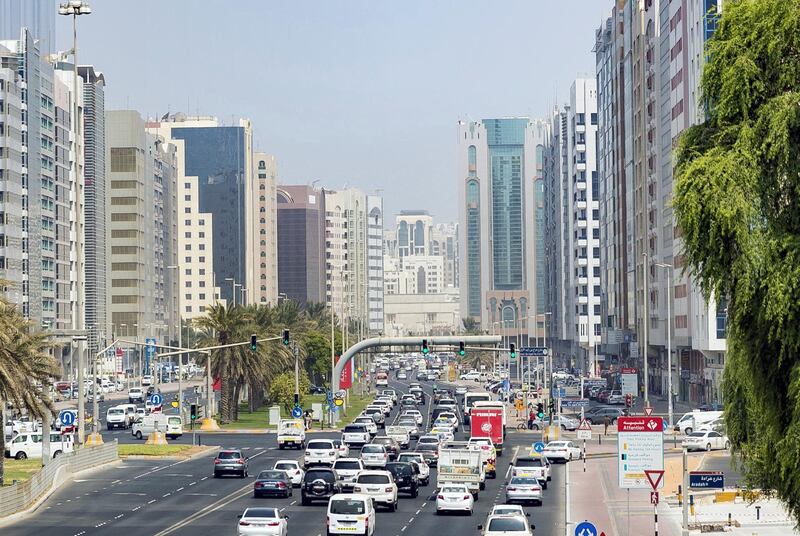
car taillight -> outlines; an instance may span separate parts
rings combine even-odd
[[[240,520],[239,523],[240,526],[249,526],[250,524],[249,522],[242,520]]]
[[[442,495],[438,495],[437,498],[443,500],[446,498]]]
[[[508,487],[507,490],[510,491],[515,491],[518,490],[514,487]]]
[[[386,492],[392,492],[394,488],[388,487],[383,490]]]
[[[222,463],[221,462],[219,459],[215,459],[214,461],[215,465],[218,464]]]
[[[278,482],[277,486],[280,488],[285,488],[286,486],[287,485],[283,482]]]
[[[280,523],[276,521],[272,521],[265,524],[268,526],[279,526]]]
[[[361,492],[361,487],[357,486],[354,486],[354,492]]]
[[[468,500],[470,497],[469,495],[465,495],[463,498],[464,500]]]
[[[332,451],[328,453],[329,456],[333,456],[336,454],[334,453],[336,452]]]

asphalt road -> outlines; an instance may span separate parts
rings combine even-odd
[[[305,536],[325,535],[325,506],[321,503],[310,506],[300,506],[299,490],[289,499],[253,499],[251,478],[212,479],[212,453],[188,461],[152,460],[129,460],[81,477],[65,485],[28,518],[1,529],[3,536],[18,536],[45,533],[49,536],[118,535],[132,536],[207,535],[235,534],[238,515],[249,505],[276,505],[288,516],[290,533]],[[487,480],[486,489],[482,491],[472,516],[438,516],[435,512],[435,469],[432,473],[431,484],[415,499],[401,495],[398,512],[378,511],[377,533],[383,536],[399,536],[410,532],[423,535],[456,534],[478,534],[477,525],[484,522],[493,505],[504,502],[505,476],[515,448],[529,445],[530,437],[510,431],[507,440],[511,448],[498,461],[498,478]],[[213,435],[203,435],[203,443],[242,447],[250,460],[250,473],[272,466],[277,459],[299,459],[301,451],[278,451],[274,435],[261,434]],[[552,483],[544,493],[544,506],[526,508],[538,535],[564,535],[564,466],[554,466]],[[408,383],[392,382],[389,386],[400,391],[408,390]],[[314,437],[335,437],[337,433],[319,432]],[[429,395],[432,391],[432,384],[426,383],[423,388]],[[424,409],[431,408],[429,399]],[[464,437],[464,430],[457,435]]]

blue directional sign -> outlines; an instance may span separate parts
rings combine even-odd
[[[544,357],[548,355],[548,351],[546,347],[521,347],[520,350],[520,354],[524,357]]]
[[[506,392],[510,391],[510,382],[508,379],[504,379],[502,389]]]
[[[533,450],[538,453],[544,452],[543,451],[546,445],[542,442],[537,442],[533,444]]]
[[[575,536],[597,536],[598,532],[596,528],[590,521],[585,521],[578,524],[575,528]]]
[[[302,417],[303,413],[302,408],[298,406],[297,406],[292,409],[292,417],[294,418],[298,418]]]
[[[150,396],[150,403],[154,406],[161,406],[163,402],[163,397],[160,393],[155,393]]]
[[[576,408],[587,407],[590,405],[588,399],[562,399],[561,403],[563,408],[569,408],[571,409]]]
[[[61,411],[59,417],[60,422],[65,426],[72,426],[75,421],[75,414],[70,411]]]
[[[694,472],[689,472],[689,487],[693,489],[724,489],[724,473],[719,471],[696,471]]]

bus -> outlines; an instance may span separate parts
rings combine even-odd
[[[376,373],[376,386],[388,386],[388,375],[385,371],[381,371]]]

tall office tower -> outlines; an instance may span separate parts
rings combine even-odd
[[[277,189],[277,244],[278,268],[277,275],[278,295],[300,303],[326,303],[326,261],[326,244],[325,221],[326,209],[324,192],[307,185],[279,185]]]
[[[255,190],[252,200],[255,204],[253,211],[256,215],[256,222],[257,232],[252,234],[253,243],[249,247],[255,254],[256,263],[247,265],[248,271],[252,270],[252,274],[248,273],[248,300],[254,303],[277,303],[278,291],[277,227],[277,191],[277,166],[275,157],[264,153],[256,152],[253,159],[255,168],[253,173],[256,184]]]
[[[442,256],[444,259],[444,285],[448,287],[458,288],[458,223],[440,223],[435,225],[432,233],[431,252],[433,256]]]
[[[19,38],[21,28],[26,27],[34,40],[38,41],[38,49],[43,59],[55,52],[55,18],[57,11],[57,4],[52,0],[0,0],[0,40],[15,40]]]
[[[525,118],[508,118],[458,122],[459,243],[463,246],[460,257],[461,314],[480,321],[483,328],[508,337],[526,337],[535,337],[536,318],[544,325],[544,306],[536,295],[544,292],[543,285],[537,284],[537,266],[545,260],[537,258],[537,251],[541,251],[543,234],[537,232],[537,224],[542,223],[537,213],[545,209],[535,201],[543,192],[542,161],[548,135],[548,127],[544,121]]]
[[[148,129],[168,140],[184,140],[184,170],[186,177],[197,177],[197,192],[181,194],[197,198],[200,213],[212,214],[214,223],[210,231],[213,244],[213,273],[222,298],[240,303],[242,297],[255,296],[251,287],[261,288],[255,281],[256,271],[251,269],[248,276],[248,266],[260,266],[260,257],[251,246],[258,241],[259,228],[257,188],[253,175],[252,127],[249,120],[241,119],[235,126],[223,126],[215,117],[188,117],[181,113],[164,115],[160,121],[148,121]],[[192,232],[181,225],[178,233]],[[184,210],[192,208],[184,205]]]
[[[69,90],[54,74],[54,67],[43,59],[31,33],[23,27],[18,41],[0,41],[0,67],[2,106],[1,116],[5,127],[0,135],[3,157],[0,161],[0,191],[4,228],[0,242],[0,278],[9,282],[7,295],[36,326],[57,332],[73,328],[73,284],[70,278],[72,242],[70,213],[74,205],[70,159],[70,105]],[[71,338],[57,338],[56,342],[71,343]]]
[[[114,333],[127,337],[154,337],[162,343],[175,337],[178,324],[175,276],[169,266],[177,266],[177,184],[177,148],[162,138],[146,131],[145,123],[137,111],[106,111],[106,160],[109,164],[107,174],[110,187],[106,195],[109,211],[108,241],[110,246],[110,271],[109,310]]]

